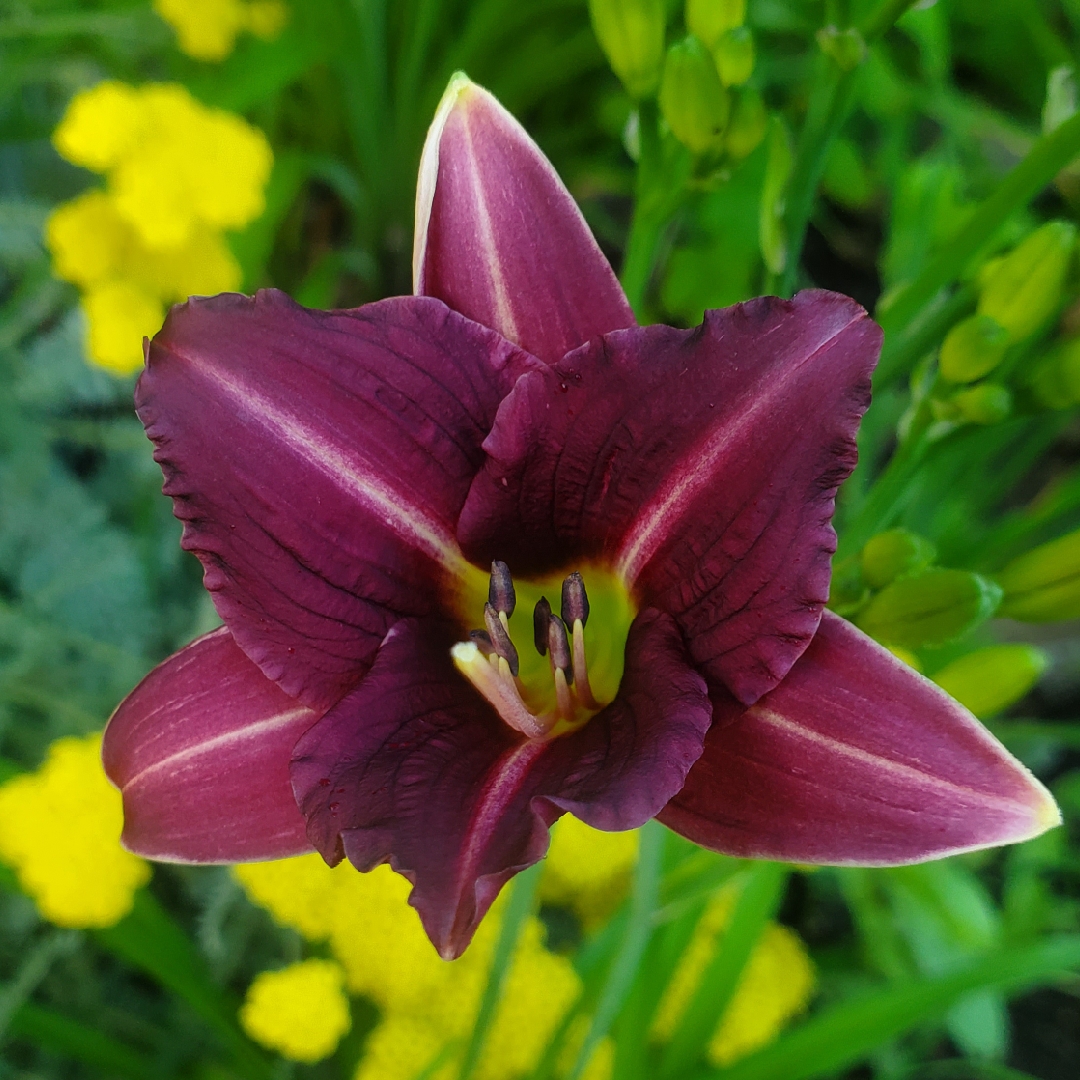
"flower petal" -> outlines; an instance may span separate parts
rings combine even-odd
[[[594,336],[636,324],[621,287],[575,203],[551,165],[521,125],[486,91],[459,74],[451,81],[433,121],[424,147],[417,190],[414,248],[414,292],[441,298],[452,308],[492,328],[550,364]]]
[[[836,294],[809,290],[788,301],[768,297],[709,313],[694,332],[658,326],[615,332],[578,350],[550,369],[527,374],[506,398],[485,446],[489,460],[474,482],[457,531],[467,555],[478,560],[503,558],[517,575],[552,569],[552,552],[567,564],[602,553],[612,561],[643,604],[669,612],[678,619],[696,665],[749,704],[776,685],[810,642],[827,598],[835,536],[831,523],[836,489],[856,462],[855,432],[869,399],[869,376],[880,348],[881,332],[855,302]]]
[[[891,865],[916,862],[974,849],[1028,839],[1061,822],[1052,796],[967,710],[844,620],[826,611],[812,645],[777,689],[747,710],[720,689],[713,696],[716,721],[706,741],[706,749],[680,792],[659,817],[666,825],[701,845],[735,855],[797,862],[848,865]]]
[[[628,638],[626,670],[618,699],[577,731],[546,741],[524,741],[502,722],[451,664],[448,639],[418,620],[402,621],[388,635],[371,670],[358,688],[318,723],[297,745],[293,766],[294,790],[309,824],[309,836],[329,862],[344,854],[362,871],[387,861],[415,884],[411,899],[440,954],[449,959],[461,953],[501,887],[512,875],[541,858],[548,847],[547,828],[566,810],[598,829],[619,830],[637,827],[653,816],[680,787],[700,752],[711,714],[704,681],[688,667],[678,631],[671,619],[652,610],[638,616]]]
[[[184,528],[183,546],[199,555],[216,606],[241,648],[290,695],[322,711],[340,698],[366,669],[390,626],[401,616],[429,614],[438,607],[440,580],[463,567],[452,527],[483,454],[480,447],[501,398],[521,371],[542,366],[497,335],[428,298],[398,298],[339,313],[308,311],[278,292],[264,291],[253,299],[236,295],[194,299],[174,309],[148,350],[148,365],[138,384],[136,402]]]
[[[288,764],[295,742],[320,716],[287,696],[246,657],[224,627],[194,641],[154,669],[117,708],[105,731],[102,756],[108,777],[122,791],[125,823],[122,839],[127,849],[151,859],[180,862],[234,862],[282,858],[312,850],[289,781]]]

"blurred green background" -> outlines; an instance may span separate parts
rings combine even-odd
[[[717,0],[706,2],[530,0],[4,0],[0,6],[0,783],[0,1052],[0,1077],[551,1077],[797,1080],[801,1077],[1074,1080],[1080,1073],[1080,295],[1075,226],[1080,199],[1079,0]],[[423,137],[448,78],[459,68],[492,91],[527,127],[570,187],[643,320],[695,326],[705,309],[813,284],[846,292],[877,313],[887,337],[856,473],[842,491],[832,606],[966,702],[1057,794],[1067,824],[1026,845],[897,870],[826,870],[753,865],[700,852],[655,826],[619,841],[560,826],[550,863],[514,887],[467,965],[435,968],[389,875],[347,881],[311,863],[239,874],[218,868],[146,867],[118,861],[111,794],[93,773],[93,739],[116,704],[159,659],[217,623],[130,402],[142,333],[154,333],[166,305],[190,293],[275,285],[310,307],[352,306],[409,290],[414,183]],[[203,192],[182,245],[163,255],[154,230]],[[110,79],[121,85],[109,110],[79,119],[70,103]],[[102,915],[79,908],[115,861],[117,902]],[[225,165],[197,152],[218,122]],[[73,737],[71,760],[55,765],[55,741]],[[173,87],[151,113],[155,84]],[[186,168],[192,187],[168,186]]]

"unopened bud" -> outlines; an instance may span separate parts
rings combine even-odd
[[[986,425],[1000,423],[1011,415],[1013,402],[1011,392],[1003,385],[992,383],[985,383],[978,386],[959,391],[951,397],[950,402],[956,408],[960,418],[971,423]]]
[[[1058,221],[1048,223],[1033,232],[1016,248],[998,262],[983,280],[978,305],[978,313],[993,317],[1007,332],[1010,343],[1020,341],[1029,336],[1054,313],[1060,303],[1065,276],[1068,271],[1076,241],[1076,227],[1069,223]]]
[[[993,615],[1001,600],[1001,589],[993,582],[976,574],[953,569],[933,568],[914,576],[900,578],[875,595],[857,616],[856,623],[867,633],[882,643],[911,648],[942,645],[959,637]]]
[[[949,382],[958,383],[972,382],[983,377],[995,368],[1003,359],[1009,340],[1008,332],[997,320],[986,314],[975,314],[956,324],[945,337],[940,351],[939,368],[941,376]]]
[[[746,0],[686,0],[685,17],[687,28],[709,48],[713,48],[726,32],[744,24],[746,13]]]
[[[875,589],[882,589],[898,578],[922,570],[936,558],[936,549],[931,542],[916,534],[903,529],[895,529],[875,535],[864,546],[861,556],[862,576],[867,585]]]
[[[995,578],[1005,593],[1000,613],[1004,617],[1033,622],[1056,621],[1080,617],[1080,530],[1040,546],[1011,561]]]
[[[509,617],[513,614],[516,604],[516,592],[508,565],[501,561],[493,561],[489,585],[489,602],[497,612],[504,613]]]
[[[754,67],[754,49],[752,33],[748,27],[740,26],[726,32],[719,40],[713,49],[713,57],[717,71],[724,86],[729,87],[742,85],[750,78]]]
[[[668,49],[660,91],[659,101],[663,115],[675,137],[697,155],[722,150],[724,132],[729,116],[729,100],[708,50],[696,37],[690,36]]]
[[[1064,409],[1080,402],[1080,338],[1072,338],[1062,343],[1037,365],[1032,375],[1031,386],[1036,399],[1046,408]]]
[[[657,91],[664,63],[666,13],[664,0],[589,0],[589,9],[594,32],[613,70],[622,82],[631,97],[638,100],[652,96]]]
[[[977,716],[984,717],[991,716],[1019,700],[1028,693],[1048,666],[1048,659],[1045,653],[1033,646],[1021,644],[988,646],[961,657],[950,663],[933,675],[933,680]]]
[[[851,71],[862,63],[867,55],[867,47],[862,35],[856,27],[840,29],[835,26],[828,26],[817,30],[816,39],[822,52],[833,60],[842,71]]]
[[[745,87],[737,91],[725,135],[725,149],[730,157],[740,160],[748,156],[761,143],[768,126],[768,114],[762,97],[756,89]]]

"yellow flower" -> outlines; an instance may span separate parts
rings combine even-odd
[[[331,1054],[351,1025],[349,1003],[343,990],[344,974],[337,964],[329,960],[309,959],[276,971],[262,972],[251,984],[240,1012],[241,1025],[252,1039],[292,1060],[313,1063]]]
[[[154,0],[154,11],[175,30],[179,49],[193,58],[206,61],[221,61],[233,51],[236,39],[242,29],[246,29],[262,39],[270,40],[279,34],[288,18],[288,9],[281,0],[256,0],[247,4],[240,0]]]
[[[814,987],[814,973],[811,961],[801,940],[787,928],[770,923],[766,928],[743,972],[734,996],[718,1025],[707,1049],[707,1056],[714,1065],[727,1065],[771,1041],[791,1018],[805,1010]],[[707,906],[663,996],[652,1027],[652,1038],[661,1042],[671,1039],[722,939],[736,893],[729,887],[720,891]]]
[[[130,260],[134,234],[130,227],[119,217],[110,198],[102,191],[96,189],[60,205],[49,217],[46,227],[46,242],[52,254],[55,275],[85,288],[101,283],[121,275]]]
[[[118,163],[122,157],[134,151],[142,130],[143,109],[138,89],[109,79],[75,94],[53,134],[53,144],[61,156],[75,164],[99,172],[104,172]]]
[[[0,788],[0,858],[15,868],[22,888],[35,901],[43,916],[59,926],[78,928],[112,926],[131,910],[135,891],[150,879],[150,866],[121,848],[119,840],[123,820],[120,794],[107,781],[100,760],[100,734],[83,738],[69,737],[54,741],[43,765],[35,772],[15,777]]]
[[[365,1043],[364,1054],[355,1075],[355,1080],[413,1080],[432,1065],[442,1052],[447,1043],[445,1035],[429,1022],[404,1014],[392,1014],[385,1017],[371,1033]],[[429,1080],[449,1080],[457,1074],[458,1059],[457,1055],[448,1055],[443,1065],[432,1074]]]
[[[320,941],[329,936],[331,899],[337,880],[346,868],[331,869],[317,853],[269,862],[242,864],[233,867],[233,873],[251,901],[267,910],[279,924],[295,929],[310,941]]]
[[[614,833],[597,831],[568,814],[562,817],[552,830],[552,841],[546,860],[539,891],[542,901],[574,908],[587,929],[595,927],[611,913],[626,893],[637,857],[639,837],[637,831]]]
[[[158,331],[164,319],[164,308],[160,300],[134,283],[120,280],[93,287],[83,295],[81,304],[87,324],[87,348],[90,358],[98,365],[120,375],[131,374],[143,364],[142,340]]]

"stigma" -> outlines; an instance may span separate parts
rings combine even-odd
[[[456,667],[497,711],[504,722],[530,739],[541,739],[580,726],[603,706],[594,695],[589,675],[584,633],[591,609],[582,574],[575,571],[562,580],[560,614],[555,614],[546,596],[540,595],[532,611],[532,643],[537,653],[548,660],[546,676],[537,676],[534,664],[532,677],[523,679],[521,657],[511,635],[510,620],[517,606],[517,590],[506,562],[493,561],[487,599],[483,608],[483,627],[470,631],[469,640],[455,644],[450,652]]]

